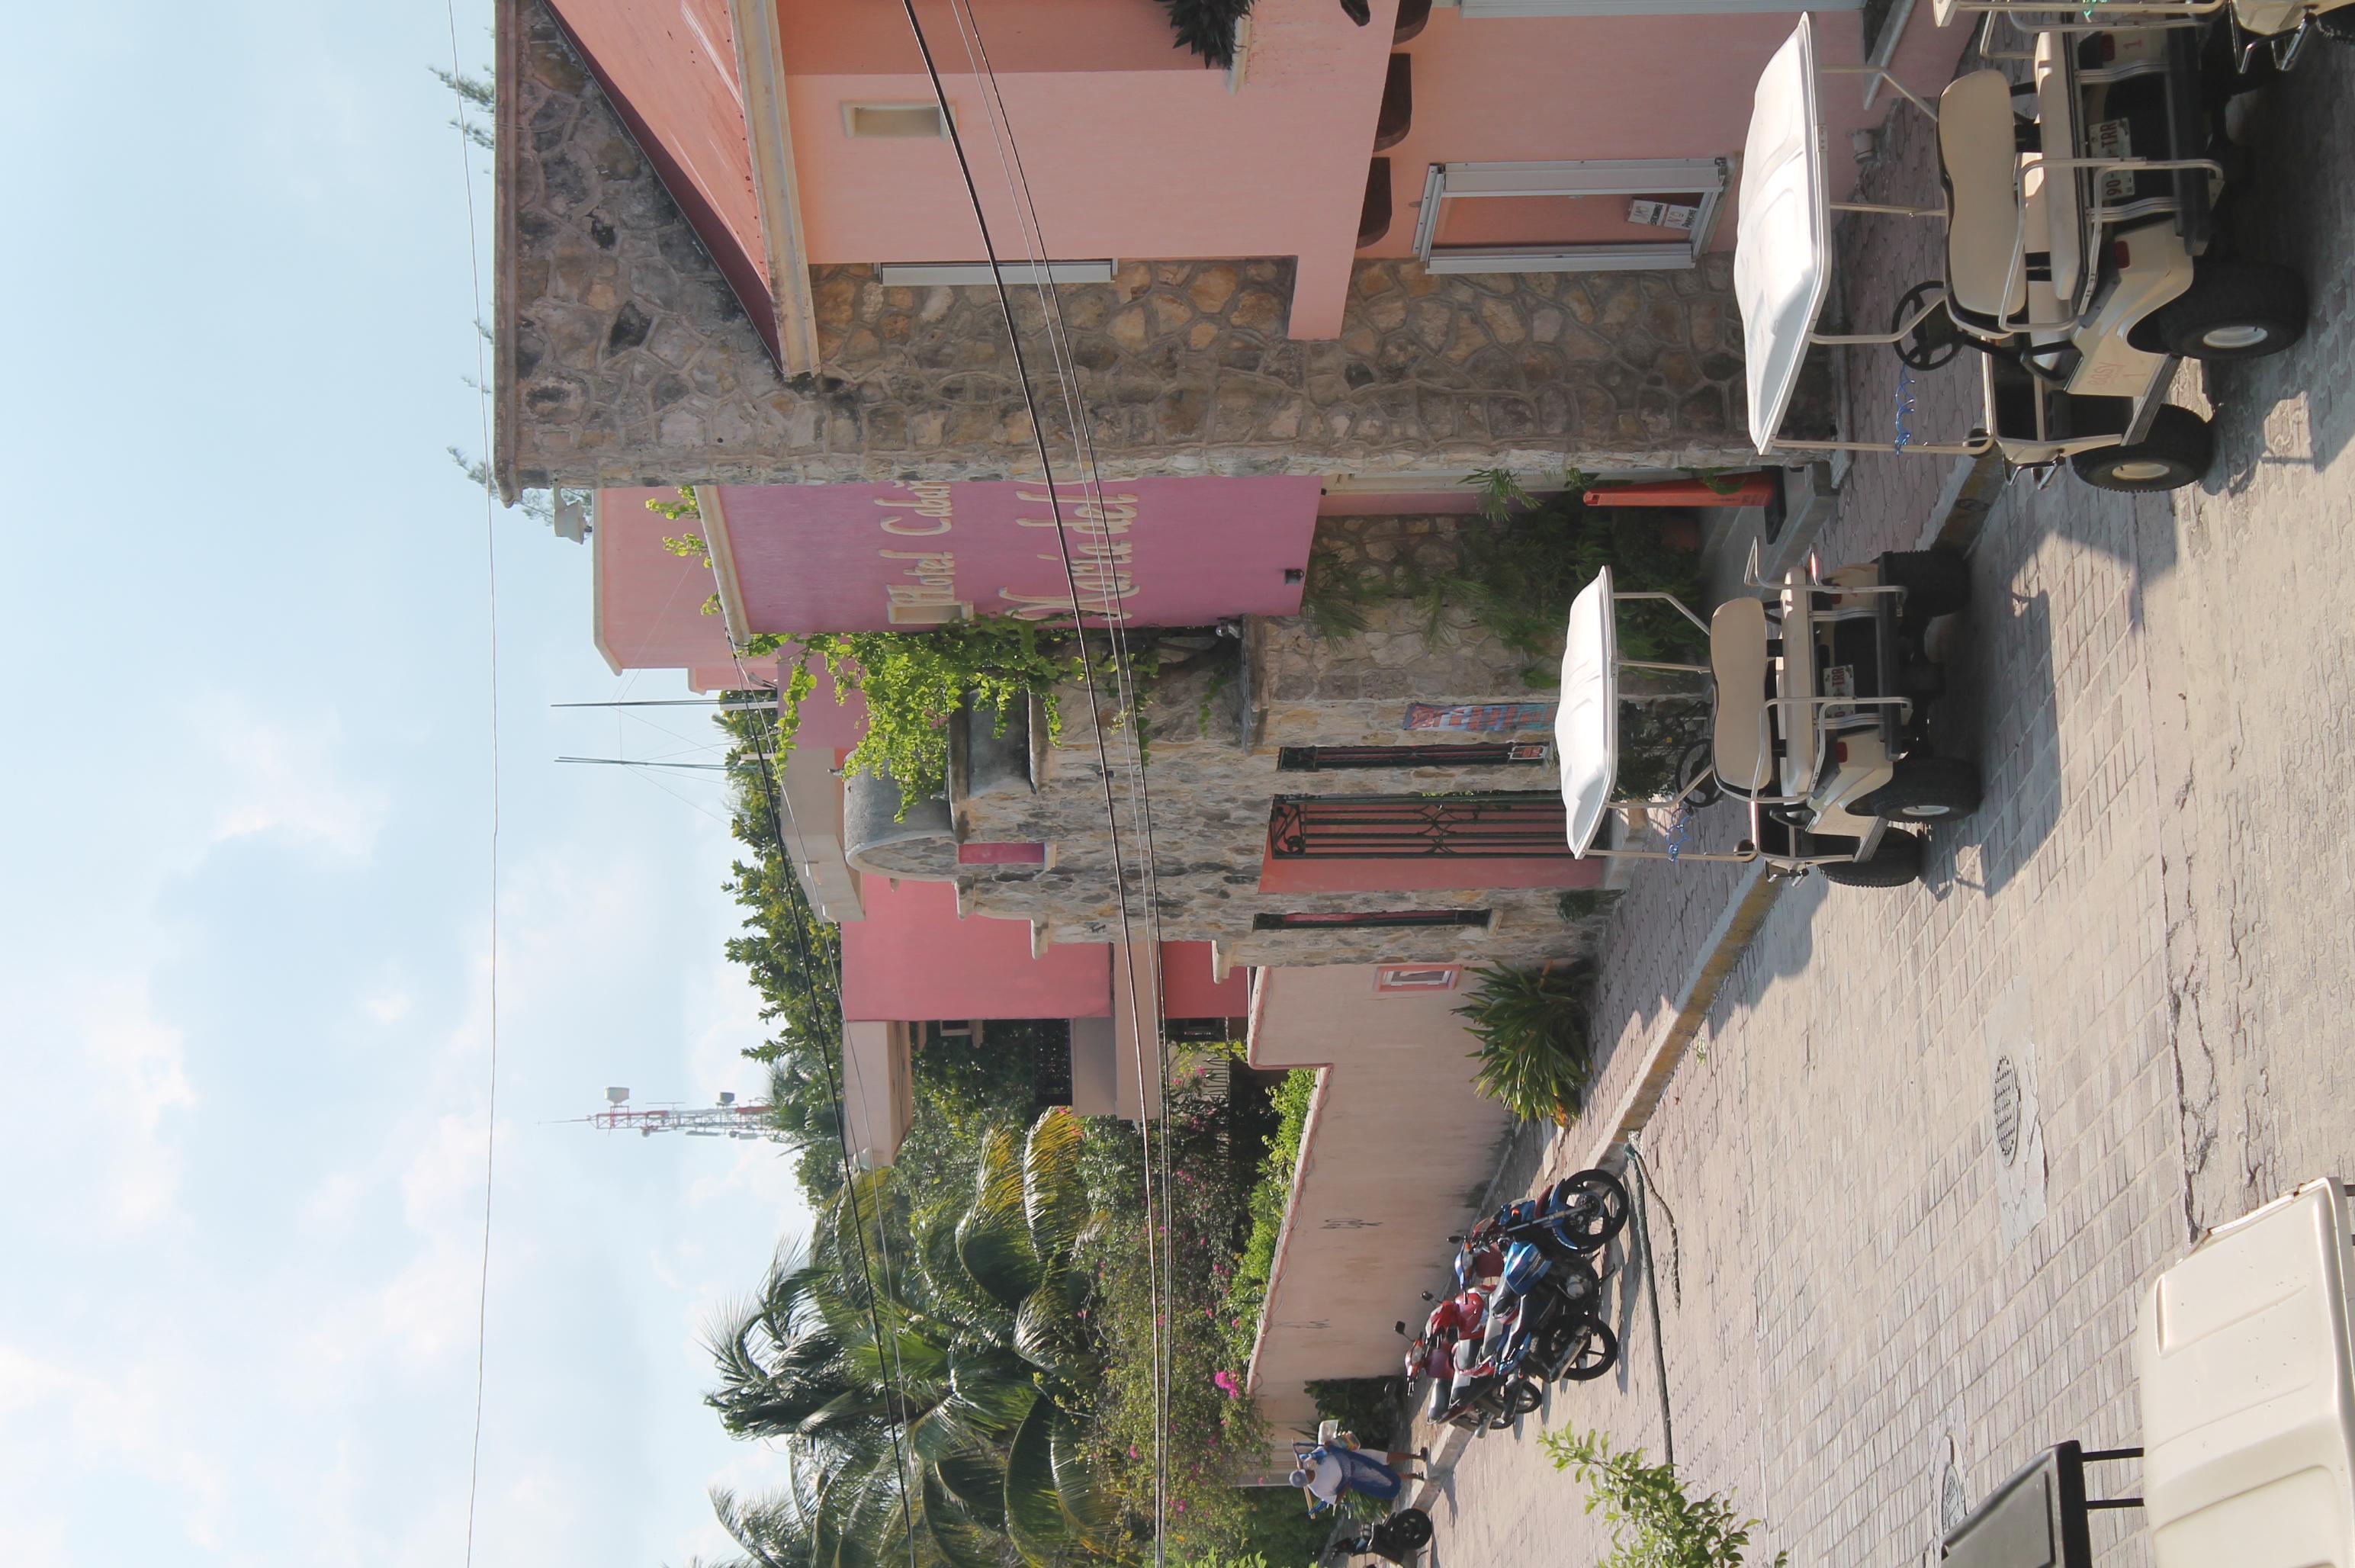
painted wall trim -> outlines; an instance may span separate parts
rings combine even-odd
[[[793,153],[785,72],[774,0],[730,0],[731,25],[744,96],[745,123],[755,197],[760,214],[783,371],[790,378],[816,370],[820,359],[806,244],[800,213],[796,168]]]
[[[723,625],[732,648],[742,649],[753,634],[746,611],[741,586],[737,574],[720,488],[717,485],[693,486],[700,518],[701,533],[709,549],[711,563],[717,583]]]

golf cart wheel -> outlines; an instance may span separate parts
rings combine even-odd
[[[1916,551],[1886,551],[1878,559],[1877,569],[1881,583],[1905,589],[1902,610],[1911,617],[1924,620],[1959,612],[1969,604],[1973,590],[1967,560],[1955,550],[1931,549]]]
[[[1410,1551],[1418,1550],[1429,1544],[1433,1537],[1433,1526],[1427,1512],[1418,1508],[1407,1508],[1391,1514],[1386,1521],[1397,1543]]]
[[[1910,755],[1896,762],[1891,781],[1859,803],[1859,808],[1874,816],[1913,821],[1931,822],[1967,815],[1980,805],[1982,790],[1977,768],[1965,759]]]
[[[1610,1172],[1591,1168],[1564,1178],[1553,1193],[1553,1230],[1578,1253],[1592,1253],[1602,1248],[1620,1232],[1626,1221],[1630,1203],[1625,1187]]]
[[[2283,351],[2302,337],[2307,322],[2307,294],[2302,277],[2286,268],[2266,263],[2202,260],[2187,292],[2153,315],[2146,338],[2155,337],[2167,352],[2195,360],[2222,361],[2260,357]]]
[[[1920,879],[1924,843],[1919,837],[1892,827],[1884,831],[1870,859],[1834,861],[1818,867],[1828,882],[1842,886],[1889,888],[1910,885]]]
[[[1614,1334],[1604,1322],[1594,1320],[1587,1324],[1583,1341],[1562,1372],[1562,1380],[1570,1381],[1592,1381],[1604,1375],[1615,1365],[1619,1355],[1619,1346]]]
[[[2214,430],[2204,417],[2176,405],[2165,405],[2158,410],[2147,435],[2138,443],[2101,447],[2074,454],[2070,461],[2077,477],[2094,487],[2126,493],[2158,493],[2194,485],[2206,472],[2214,458]]]

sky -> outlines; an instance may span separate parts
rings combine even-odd
[[[491,919],[492,667],[484,500],[443,453],[482,449],[464,174],[449,94],[427,71],[452,56],[442,6],[135,2],[12,12],[13,79],[0,104],[10,221],[0,256],[10,312],[0,445],[17,499],[5,507],[0,637],[8,689],[0,792],[0,1062],[9,1103],[0,1179],[0,1563],[457,1565],[465,1552],[493,1018],[499,1073],[475,1563],[648,1567],[723,1549],[704,1488],[776,1479],[776,1456],[726,1438],[707,1409],[699,1328],[801,1221],[786,1163],[770,1146],[602,1134],[577,1123],[617,1083],[645,1102],[757,1091],[755,998],[719,950],[734,925],[719,788],[703,775],[555,765],[558,753],[697,756],[709,721],[689,710],[554,712],[550,701],[685,696],[676,675],[616,679],[591,646],[588,552],[516,511],[490,519],[497,562],[498,912]],[[488,62],[488,5],[464,0],[454,16],[464,65]],[[473,196],[488,291],[489,172],[478,154]]]

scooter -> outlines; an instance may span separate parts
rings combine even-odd
[[[1376,1556],[1406,1568],[1410,1568],[1420,1550],[1430,1542],[1433,1531],[1427,1512],[1418,1508],[1406,1508],[1377,1520],[1350,1525],[1337,1525],[1320,1555],[1321,1562],[1337,1566],[1352,1556]]]

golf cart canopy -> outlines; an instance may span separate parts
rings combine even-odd
[[[1797,27],[1774,56],[1759,81],[1744,149],[1733,284],[1743,324],[1752,440],[1762,453],[1772,449],[1802,374],[1816,320],[1828,296],[1832,264],[1826,167],[1812,15],[1803,15]]]
[[[1569,615],[1554,733],[1562,795],[1568,818],[1567,837],[1572,855],[1583,857],[1592,849],[1612,798],[1617,766],[1617,658],[1612,574],[1605,566],[1574,601]]]

